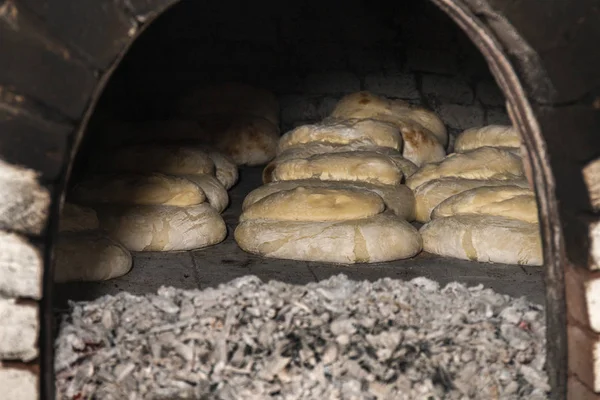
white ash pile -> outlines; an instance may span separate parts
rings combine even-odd
[[[299,286],[273,281],[264,283],[254,276],[243,277],[213,289],[188,291],[163,287],[155,294],[141,297],[123,293],[86,303],[74,303],[69,315],[65,315],[57,341],[56,364],[58,398],[132,399],[325,399],[546,399],[549,387],[544,369],[545,355],[544,308],[524,300],[498,294],[491,290],[454,283],[442,288],[435,282],[422,278],[407,282],[387,278],[374,282],[356,282],[340,275],[318,283]]]

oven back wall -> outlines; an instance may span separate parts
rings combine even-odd
[[[353,0],[345,2],[343,8],[334,0],[314,1],[293,0],[282,5],[265,2],[182,2],[157,20],[133,47],[115,74],[102,99],[101,106],[114,112],[122,119],[168,118],[173,112],[179,97],[188,90],[211,82],[234,80],[260,85],[273,90],[280,98],[282,127],[284,131],[300,124],[318,121],[327,115],[340,97],[348,93],[364,90],[425,105],[437,111],[452,133],[475,125],[492,124],[509,124],[503,97],[495,83],[482,56],[460,29],[444,14],[429,2],[399,2],[392,11],[389,2]]]

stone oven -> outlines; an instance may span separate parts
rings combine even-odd
[[[42,0],[0,0],[0,388],[14,400],[54,399],[54,308],[69,299],[87,299],[117,290],[154,291],[159,281],[184,288],[210,286],[248,273],[298,284],[343,272],[357,279],[390,277],[403,279],[424,276],[446,283],[455,280],[482,284],[513,296],[527,295],[546,305],[547,335],[547,369],[553,399],[600,399],[600,305],[600,217],[600,51],[600,5],[594,0],[575,1],[511,2],[492,0],[443,0],[394,2],[353,0],[344,4],[333,1],[198,2],[170,0],[64,1],[59,5]],[[545,264],[543,269],[478,265],[434,258],[407,260],[373,269],[327,267],[315,273],[315,267],[267,260],[252,266],[231,243],[220,253],[201,253],[190,258],[188,272],[178,257],[165,257],[157,263],[176,265],[154,280],[134,282],[141,276],[104,285],[54,285],[52,272],[58,220],[70,182],[76,179],[107,133],[94,128],[106,117],[136,121],[170,118],[174,98],[184,90],[217,81],[239,81],[269,89],[279,97],[281,132],[324,118],[343,95],[364,90],[424,106],[436,112],[450,132],[450,150],[456,133],[476,125],[513,124],[522,134],[538,203]],[[233,206],[225,221],[234,225],[243,196],[261,183],[258,168],[242,168],[239,190],[231,192]],[[211,265],[206,278],[190,277],[205,262]],[[150,271],[153,257],[144,257]]]

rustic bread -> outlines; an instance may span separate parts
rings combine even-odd
[[[214,208],[208,204],[204,203],[199,205],[186,207],[158,206],[103,206],[96,208],[101,228],[107,231],[110,237],[118,241],[131,251],[173,251],[198,249],[219,243],[225,239],[227,231],[226,226],[222,218]]]
[[[195,183],[186,178],[154,173],[145,175],[124,173],[122,174],[105,174],[91,176],[76,184],[71,191],[70,196],[71,200],[78,204],[89,206],[101,204],[150,205],[192,206],[203,203],[206,199],[206,193]]]
[[[132,258],[130,253],[120,244],[97,231],[74,232],[74,231],[60,233],[55,250],[54,281],[60,283],[64,282],[87,281],[97,282],[119,277],[128,273],[132,267]]]
[[[442,256],[474,261],[538,266],[543,264],[542,244],[538,225],[510,218],[486,215],[456,215],[448,217],[435,219],[423,226],[420,230],[423,241],[423,249],[428,252]]]
[[[402,172],[391,158],[377,153],[364,151],[365,152],[349,152],[326,154],[318,154],[306,158],[290,159],[278,163],[273,170],[272,175],[274,181],[306,179],[317,179],[325,181],[357,181],[378,184],[397,185],[401,183],[403,176]]]
[[[229,196],[226,190],[216,177],[209,175],[187,175],[186,178],[197,185],[204,193],[209,204],[217,211],[221,213],[226,209],[229,203]]]
[[[431,219],[440,218],[463,214],[493,215],[516,219],[531,223],[538,223],[538,213],[535,195],[529,188],[525,188],[513,185],[492,187],[486,186],[468,190],[453,196],[445,200],[435,207],[431,215]]]
[[[291,181],[283,181],[273,182],[259,187],[255,189],[246,196],[242,205],[242,211],[248,209],[251,205],[272,194],[302,187],[307,188],[318,188],[360,190],[368,190],[380,196],[388,209],[395,213],[400,218],[410,221],[414,220],[415,214],[415,199],[412,191],[404,185],[393,186],[387,185],[375,185],[363,182],[333,182],[314,180],[295,180]]]
[[[177,112],[182,117],[195,119],[203,116],[215,114],[246,115],[254,116],[263,118],[267,120],[275,126],[279,125],[279,103],[276,96],[267,90],[242,83],[228,82],[211,85],[200,89],[195,89],[188,94],[178,103]]]
[[[497,147],[519,149],[522,142],[520,134],[517,129],[511,126],[493,125],[471,128],[464,131],[457,136],[454,146],[455,152],[460,153],[487,146],[492,147]]]
[[[204,149],[215,165],[215,174],[218,181],[223,185],[226,190],[228,190],[236,184],[239,178],[239,173],[238,168],[234,161],[229,157],[216,150],[209,148]]]
[[[442,161],[438,163],[426,165],[407,179],[406,184],[413,190],[425,183],[432,180],[445,177],[452,177],[470,179],[502,179],[502,177],[518,177],[523,176],[523,165],[520,157],[508,151],[490,147],[485,147],[464,153],[454,153],[449,155]]]
[[[385,212],[368,218],[343,221],[327,221],[323,222],[307,221],[280,221],[268,219],[247,220],[239,224],[234,233],[236,242],[245,251],[267,257],[307,261],[331,262],[348,264],[381,262],[412,257],[421,251],[422,242],[417,230],[408,222],[390,212]]]
[[[397,150],[401,150],[402,146],[402,138],[399,131],[394,125],[381,121],[366,119],[361,120],[342,120],[344,121],[333,120],[325,121],[317,124],[305,125],[300,126],[284,134],[279,141],[277,152],[279,154],[284,151],[293,148],[316,142],[319,143],[335,145],[347,145],[356,142],[360,142],[366,145],[381,147],[388,147]]]
[[[367,151],[376,153],[387,156],[391,159],[402,172],[405,177],[411,176],[419,168],[410,161],[406,159],[397,151],[393,149],[385,147],[374,147],[363,142],[355,142],[345,145],[341,145],[312,142],[299,147],[294,147],[286,150],[281,153],[263,169],[263,183],[268,183],[273,181],[273,171],[277,165],[284,161],[294,159],[303,158],[307,158],[314,155],[332,153],[361,152]]]
[[[95,230],[99,228],[99,224],[96,213],[93,209],[74,204],[66,201],[63,206],[59,220],[59,233],[68,232],[78,232]]]
[[[265,164],[274,158],[276,154],[277,145],[280,135],[278,126],[264,118],[248,115],[231,115],[212,115],[204,117],[199,121],[201,128],[207,135],[204,141],[231,159],[235,164],[253,166]]]
[[[420,222],[429,222],[432,210],[445,200],[462,192],[479,187],[515,185],[524,188],[529,188],[528,182],[524,179],[508,174],[504,176],[497,175],[495,179],[469,179],[450,177],[431,180],[417,187],[414,192],[416,205],[415,210],[416,220]]]
[[[240,217],[240,222],[258,219],[270,219],[280,221],[340,221],[365,218],[379,214],[385,210],[385,204],[381,197],[375,193],[365,190],[342,188],[332,188],[304,187],[300,186],[294,189],[280,191],[269,195],[254,203],[243,211]]]

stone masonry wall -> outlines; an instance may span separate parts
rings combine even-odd
[[[399,2],[398,10],[389,10],[389,4],[380,1],[347,0],[341,10],[339,1],[327,0],[317,2],[296,0],[281,5],[267,2],[231,3],[183,2],[157,21],[132,49],[117,74],[106,98],[126,105],[128,115],[168,115],[178,96],[184,91],[217,80],[237,80],[264,86],[274,91],[280,97],[282,127],[284,131],[300,124],[318,121],[329,113],[337,100],[346,94],[360,90],[365,90],[427,106],[438,112],[453,134],[471,126],[496,123],[510,123],[504,105],[504,99],[493,79],[482,56],[469,40],[449,18],[426,1]]]

